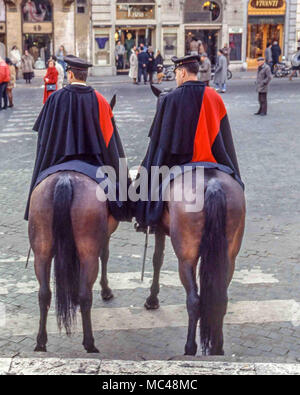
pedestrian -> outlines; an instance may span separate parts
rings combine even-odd
[[[117,64],[117,69],[123,69],[124,67],[124,55],[126,51],[124,45],[121,44],[121,40],[120,42],[119,40],[115,48],[115,56]]]
[[[148,59],[148,55],[146,52],[142,52],[140,49],[138,56],[138,82],[140,85],[141,81],[141,77],[143,76],[145,86],[147,83],[147,69]]]
[[[265,116],[267,115],[267,96],[268,88],[272,78],[271,70],[270,68],[266,63],[264,58],[262,57],[257,58],[258,66],[256,83],[256,87],[258,94],[259,105],[260,105],[258,112],[254,114],[256,115]]]
[[[15,67],[12,62],[9,58],[6,58],[6,64],[8,65],[10,72],[10,79],[7,85],[7,89],[6,90],[9,104],[8,107],[13,107],[13,94],[12,92],[16,85],[16,71]]]
[[[199,68],[200,74],[200,81],[205,83],[206,86],[209,86],[209,83],[211,79],[211,64],[210,60],[207,55],[207,53],[202,53],[201,56],[201,63]]]
[[[228,44],[229,43],[225,43],[223,49],[222,47],[222,51],[227,61],[227,66],[231,65],[230,64],[230,55],[231,49]]]
[[[296,76],[297,77],[299,71],[300,74],[300,65],[298,66],[292,66],[292,72],[290,76],[289,75],[289,80],[292,81],[292,78]]]
[[[198,41],[195,37],[193,37],[191,42],[190,45],[190,55],[198,55],[199,53],[199,47],[200,47],[202,43],[199,39]]]
[[[5,109],[7,109],[7,91],[6,93],[7,86],[10,80],[10,72],[9,67],[4,60],[0,57],[0,110]],[[2,100],[3,99],[4,104],[2,107]]]
[[[64,60],[64,58],[67,54],[67,50],[66,52],[64,45],[60,45],[60,46],[56,54],[57,60],[58,62],[62,67],[64,71],[64,78],[66,78],[66,64]]]
[[[45,103],[48,98],[53,92],[57,90],[58,72],[55,66],[55,62],[53,60],[49,60],[46,74],[44,78],[45,85],[44,92],[43,104],[45,104]]]
[[[12,62],[15,68],[16,74],[16,78],[18,81],[19,77],[19,70],[21,66],[21,56],[20,52],[17,47],[18,46],[14,45],[11,50],[9,55]]]
[[[274,67],[279,63],[279,59],[281,55],[281,49],[277,41],[274,41],[272,47],[271,46],[272,58],[272,72],[274,75]]]
[[[153,82],[153,75],[156,70],[155,61],[155,57],[154,52],[152,47],[149,47],[147,51],[148,59],[147,68],[147,72],[149,77],[149,81],[151,85]]]
[[[63,88],[64,74],[64,70],[61,64],[57,61],[57,57],[54,55],[52,55],[50,59],[52,59],[55,63],[55,68],[56,68],[58,72],[57,89],[58,90]]]
[[[218,92],[224,93],[226,92],[227,72],[227,61],[223,53],[222,49],[221,48],[218,52],[217,62],[215,71],[214,80],[215,85],[217,93]]]
[[[24,54],[21,59],[22,70],[23,74],[23,78],[25,79],[26,83],[31,83],[31,79],[33,78],[34,74],[33,70],[34,60],[33,58],[28,51],[29,50],[25,50]]]
[[[130,65],[129,76],[133,81],[133,84],[137,84],[138,72],[138,54],[139,52],[136,48],[136,47],[131,50],[131,55],[129,61]]]
[[[163,67],[164,60],[159,50],[157,50],[157,53],[155,59],[155,63],[157,74],[157,83],[160,84],[161,84],[164,76],[163,70],[164,66]]]
[[[268,41],[267,46],[265,50],[265,60],[268,66],[272,69],[273,62],[272,59],[272,44],[273,43],[269,42]]]

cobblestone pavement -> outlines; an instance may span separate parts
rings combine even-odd
[[[228,357],[262,357],[272,361],[279,357],[294,362],[300,355],[300,237],[299,201],[300,183],[298,158],[300,150],[299,127],[300,81],[273,81],[270,94],[269,116],[264,118],[252,116],[257,109],[257,99],[253,79],[230,81],[228,91],[224,96],[232,126],[242,174],[246,187],[248,213],[245,237],[237,263],[235,275],[229,291],[230,301],[225,326],[225,352]],[[30,89],[21,84],[15,89],[15,108],[0,112],[0,342],[0,355],[25,355],[33,351],[39,317],[36,282],[32,262],[25,271],[25,262],[28,249],[27,226],[23,216],[35,154],[36,136],[31,129],[41,107],[43,90],[37,80]],[[93,320],[96,343],[101,352],[101,358],[136,360],[166,359],[183,354],[186,334],[185,292],[178,279],[176,258],[168,241],[161,283],[161,311],[145,312],[143,306],[151,279],[153,242],[151,238],[144,284],[140,282],[140,274],[144,237],[134,232],[132,224],[123,223],[112,238],[109,266],[109,279],[116,298],[106,304],[99,298],[99,284],[94,290]],[[109,99],[117,91],[118,99],[114,113],[131,166],[138,165],[146,150],[148,130],[154,113],[156,102],[148,87],[123,84],[111,79],[105,84],[104,78],[97,88]],[[77,332],[70,338],[58,333],[52,305],[49,318],[48,355],[86,357],[81,345],[82,337],[80,319]]]

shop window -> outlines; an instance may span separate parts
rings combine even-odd
[[[77,13],[83,14],[84,12],[85,14],[86,8],[86,0],[77,0],[76,5]]]
[[[166,59],[170,59],[174,56],[177,56],[177,33],[164,33],[163,36],[163,48],[164,58]]]
[[[94,55],[95,59],[95,65],[101,66],[105,66],[110,64],[110,39],[109,32],[102,31],[104,32],[96,32],[95,35],[95,51]]]
[[[52,7],[49,1],[50,0],[26,0],[22,2],[22,10],[23,20],[24,22],[35,23],[47,22],[52,21]]]
[[[233,61],[241,61],[242,59],[242,34],[240,33],[231,33],[233,34],[229,34],[229,38],[230,56],[230,60]]]
[[[5,22],[6,18],[6,16],[5,5],[4,0],[0,0],[0,22]]]

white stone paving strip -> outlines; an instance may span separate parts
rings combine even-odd
[[[174,328],[187,326],[188,318],[185,305],[166,305],[155,311],[146,311],[144,307],[98,308],[92,310],[92,316],[93,328],[95,331],[108,330],[135,330],[173,327]],[[228,310],[225,320],[225,324],[232,324],[236,325],[249,323],[254,324],[262,324],[278,322],[291,322],[295,326],[300,325],[300,305],[293,299],[289,300],[244,301],[233,303],[229,303]],[[5,330],[13,330],[14,336],[25,336],[30,335],[38,329],[39,316],[34,316],[26,314],[17,314],[11,315],[7,314]],[[53,313],[50,312],[47,325],[48,333],[58,333],[56,319]],[[80,313],[78,313],[78,324],[75,332],[81,333],[82,329],[80,323]]]

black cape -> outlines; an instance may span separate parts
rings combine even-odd
[[[99,120],[99,100],[92,87],[77,85],[69,85],[49,96],[32,130],[38,131],[38,136],[36,158],[25,215],[25,219],[28,220],[29,208],[31,193],[38,184],[51,173],[51,168],[48,174],[45,170],[64,163],[77,160],[78,171],[90,177],[90,174],[80,162],[84,162],[97,167],[104,165],[111,166],[115,169],[118,181],[119,173],[119,158],[125,158],[124,152],[114,119],[112,117],[113,132],[107,146]],[[108,201],[111,214],[119,221],[130,221],[132,217],[129,203],[117,201]]]
[[[149,194],[148,201],[139,200],[134,207],[134,214],[139,225],[143,227],[150,226],[155,227],[159,221],[163,212],[164,204],[163,200],[151,201],[150,193],[151,189],[151,166],[166,166],[170,168],[176,165],[182,166],[189,163],[191,167],[200,166],[207,168],[214,168],[228,173],[244,188],[241,179],[229,122],[223,101],[211,88],[207,88],[201,81],[189,81],[169,93],[160,96],[155,117],[149,133],[150,143],[145,157],[141,165],[147,169],[148,175],[148,184]]]

